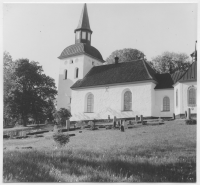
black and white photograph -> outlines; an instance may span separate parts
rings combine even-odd
[[[2,183],[38,183],[42,182],[95,183],[103,182],[108,183],[197,183],[197,113],[199,109],[197,102],[197,88],[198,16],[198,2],[147,2],[143,3],[135,2],[66,2],[6,2],[2,3],[3,13],[2,29],[3,33],[3,107],[3,146]]]

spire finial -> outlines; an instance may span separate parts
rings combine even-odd
[[[80,18],[77,28],[76,27],[75,32],[79,30],[84,29],[90,31],[92,34],[92,30],[90,28],[89,19],[87,10],[87,6],[85,2],[84,4]]]

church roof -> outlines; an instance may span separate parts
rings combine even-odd
[[[185,73],[180,79],[179,82],[193,81],[197,81],[197,61],[195,61],[195,63],[194,61]]]
[[[155,76],[157,80],[158,83],[154,89],[160,89],[173,88],[173,84],[174,84],[173,80],[170,74],[168,73],[164,73],[166,74],[156,74]]]
[[[172,74],[171,73],[171,77],[172,79],[174,84],[182,77],[185,72],[186,71],[179,72],[181,71],[178,71],[176,72]]]
[[[89,19],[87,9],[86,3],[85,3],[82,11],[78,25],[76,29],[75,28],[75,33],[77,30],[84,29],[88,30],[92,32],[92,30],[90,28]]]
[[[82,80],[78,80],[77,82],[73,84],[71,88],[73,89],[90,87],[92,86],[107,85],[123,83],[139,82],[148,80],[152,80],[156,81],[155,75],[156,73],[155,72],[145,61],[141,60],[136,60],[136,61],[114,64],[98,66],[93,67],[86,75]]]
[[[67,47],[63,50],[61,54],[58,58],[61,59],[82,54],[86,54],[91,56],[103,62],[104,62],[104,61],[100,52],[94,47],[87,44],[81,43],[76,43],[78,44],[74,44]]]

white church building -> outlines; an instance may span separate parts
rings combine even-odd
[[[194,60],[188,70],[184,72],[177,72],[173,75],[167,74],[157,74],[148,64],[145,60],[139,60],[130,62],[118,63],[118,59],[116,56],[114,64],[104,65],[104,61],[100,52],[95,47],[91,46],[91,36],[93,32],[90,27],[86,3],[83,8],[78,26],[75,30],[75,44],[69,46],[64,49],[59,57],[60,61],[59,80],[58,88],[57,109],[64,108],[70,109],[72,114],[71,121],[88,120],[101,120],[115,117],[125,119],[132,119],[138,116],[143,115],[144,118],[154,118],[158,117],[167,118],[173,117],[173,113],[178,118],[185,117],[185,112],[191,107],[191,115],[196,117],[197,109],[196,99],[197,93],[197,54],[196,49],[193,54]]]

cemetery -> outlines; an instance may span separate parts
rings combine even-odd
[[[113,126],[114,122],[104,123],[96,123],[94,127],[98,129],[91,129],[94,125],[94,123],[84,125],[77,122],[77,129],[72,125],[64,130],[63,135],[69,136],[68,141],[65,146],[58,148],[56,143],[53,138],[56,131],[64,129],[58,126],[55,131],[53,125],[48,131],[34,135],[28,135],[29,137],[22,139],[4,139],[3,145],[4,149],[4,182],[105,182],[196,182],[196,125],[187,125],[184,119],[159,122],[159,124],[152,124],[148,121],[144,124],[135,122],[134,120],[127,122],[127,127],[122,133],[117,126],[118,122],[115,129]],[[13,153],[16,160],[13,160]],[[37,135],[44,137],[34,137]]]

